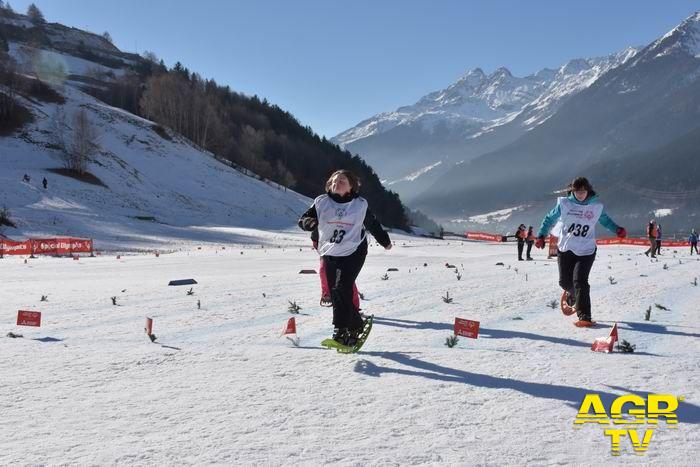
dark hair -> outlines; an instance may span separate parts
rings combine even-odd
[[[589,192],[593,191],[592,185],[590,183],[587,178],[583,177],[577,177],[571,182],[570,186],[573,191],[584,189]]]
[[[353,173],[348,170],[343,169],[333,172],[327,180],[325,184],[325,191],[330,192],[332,182],[335,176],[340,175],[344,175],[348,179],[351,189],[351,193],[355,194],[359,193],[359,189],[361,185],[360,179]]]
[[[586,177],[576,177],[570,184],[567,190],[567,195],[571,195],[575,191],[584,189],[588,192],[586,199],[590,198],[596,194],[591,184]]]

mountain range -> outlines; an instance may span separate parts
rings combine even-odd
[[[698,212],[697,203],[687,202],[688,193],[696,189],[698,172],[697,157],[669,155],[670,148],[686,147],[697,135],[700,118],[700,15],[696,12],[662,37],[643,47],[628,48],[605,57],[572,60],[555,70],[545,69],[524,78],[515,77],[503,67],[488,75],[478,68],[470,71],[448,88],[426,95],[414,105],[379,114],[336,136],[333,141],[360,155],[374,167],[386,185],[397,191],[410,208],[418,209],[455,229],[485,225],[500,231],[512,230],[512,223],[534,223],[554,198],[552,192],[562,188],[576,175],[587,175],[603,195],[612,195],[608,201],[610,212],[640,231],[645,220],[659,211],[667,214],[666,220],[683,230]],[[655,172],[641,175],[638,169],[649,158],[667,162],[651,164]]]

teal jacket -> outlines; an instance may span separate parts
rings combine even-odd
[[[560,205],[557,201],[557,205],[544,218],[538,232],[538,237],[547,236],[552,228],[560,217],[561,213]],[[619,227],[607,214],[603,208],[603,210],[599,219],[599,223],[612,232],[616,234]],[[582,202],[578,201],[573,194],[567,196],[568,200],[576,204],[583,205],[587,205],[597,200],[598,196],[594,194]]]

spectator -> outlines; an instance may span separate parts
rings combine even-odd
[[[691,229],[691,233],[688,239],[689,240],[691,249],[690,250],[690,254],[692,255],[694,249],[696,254],[699,254],[697,245],[698,243],[698,235],[695,229]]]
[[[650,247],[643,253],[648,257],[650,253],[652,258],[655,258],[656,244],[656,222],[652,219],[649,223],[646,229],[646,233],[649,241]]]
[[[524,224],[520,224],[516,233],[517,244],[518,258],[519,261],[523,261],[522,255],[526,238],[527,236],[526,228]]]
[[[529,261],[534,260],[531,256],[531,251],[533,246],[536,239],[536,238],[533,232],[533,226],[529,226],[528,228],[526,240],[525,240],[527,245],[526,256],[526,260]]]

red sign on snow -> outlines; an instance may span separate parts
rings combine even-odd
[[[17,325],[22,326],[33,326],[40,327],[41,323],[41,312],[19,310],[17,317]]]
[[[454,330],[454,334],[457,335],[474,339],[478,338],[479,328],[480,323],[477,321],[470,320],[459,318],[455,318]]]

